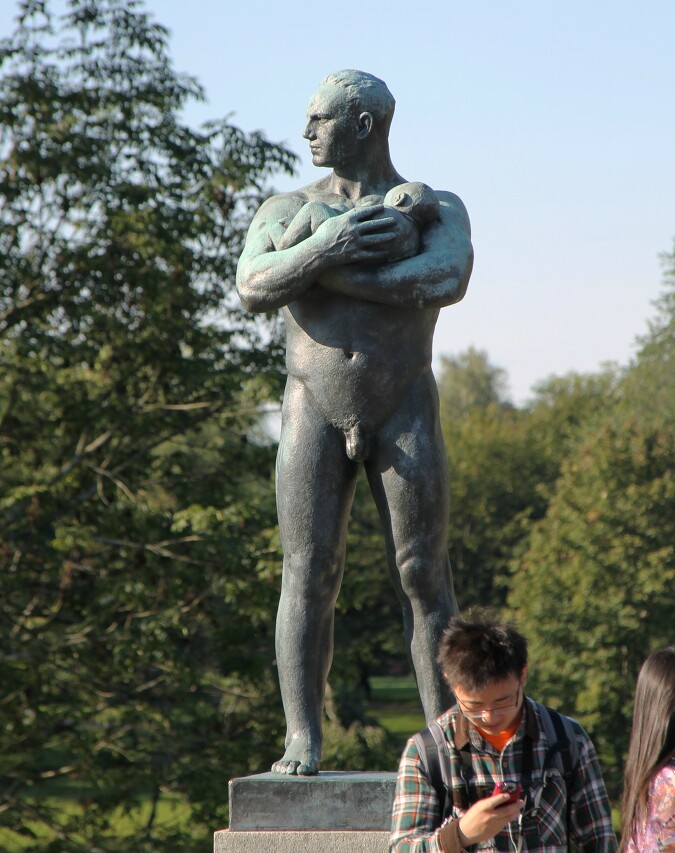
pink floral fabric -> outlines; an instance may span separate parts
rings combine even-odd
[[[649,793],[649,811],[646,825],[636,832],[638,844],[632,838],[627,848],[628,853],[675,853],[675,757],[657,773],[651,783]]]

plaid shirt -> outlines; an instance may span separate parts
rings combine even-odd
[[[571,800],[568,816],[566,783],[555,762],[544,763],[550,746],[540,722],[540,705],[525,697],[525,710],[518,730],[501,754],[478,733],[456,705],[438,718],[449,745],[451,761],[450,776],[453,788],[464,788],[459,750],[470,742],[473,774],[470,784],[491,787],[500,779],[520,779],[525,738],[532,740],[531,792],[541,788],[541,800],[535,814],[529,809],[530,797],[521,822],[515,820],[493,838],[471,849],[515,853],[522,833],[522,851],[542,853],[568,853],[568,835],[581,853],[609,853],[616,850],[616,840],[612,826],[610,807],[594,747],[589,737],[576,721],[572,721],[578,745],[578,770],[570,784]],[[393,809],[390,848],[391,853],[442,853],[438,832],[442,818],[442,807],[421,763],[413,738],[407,742],[399,767]],[[456,819],[466,812],[454,805],[450,817]]]

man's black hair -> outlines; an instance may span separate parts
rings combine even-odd
[[[470,691],[480,690],[493,683],[514,675],[519,678],[528,661],[527,640],[511,623],[503,623],[487,618],[473,619],[469,622],[458,616],[452,618],[441,639],[437,660],[450,687],[459,686]]]

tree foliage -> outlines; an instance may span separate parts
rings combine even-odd
[[[593,376],[571,375],[547,380],[538,386],[534,399],[521,409],[513,406],[506,395],[507,379],[503,370],[491,364],[486,353],[471,349],[452,359],[443,359],[439,382],[441,415],[448,460],[450,489],[449,549],[460,609],[478,605],[499,608],[505,605],[510,576],[509,563],[527,536],[530,524],[544,515],[563,461],[574,446],[581,426],[604,409],[614,381],[610,373]]]
[[[488,408],[495,405],[501,408],[512,408],[508,398],[508,378],[505,370],[490,363],[488,353],[470,346],[467,350],[455,356],[442,356],[440,360],[441,368],[438,381],[442,420],[449,425],[472,411]]]
[[[159,826],[155,805],[163,792],[189,799],[195,820],[224,820],[225,790],[212,781],[259,768],[282,729],[271,660],[278,563],[271,477],[273,448],[255,437],[259,401],[280,395],[280,343],[276,326],[244,316],[232,298],[235,266],[251,211],[261,202],[272,173],[293,168],[294,156],[257,134],[247,135],[223,120],[193,131],[180,118],[185,102],[203,95],[196,81],[174,72],[167,54],[167,33],[132,2],[70,0],[65,16],[55,19],[47,2],[23,1],[17,31],[0,47],[0,460],[0,753],[0,825],[29,836],[40,823],[54,828],[50,851],[128,849],[109,827],[117,804],[133,810],[143,798],[153,806],[133,849],[152,849],[172,831]],[[82,810],[51,808],[45,796],[63,778],[79,793]]]
[[[564,463],[545,517],[533,526],[525,553],[514,562],[509,603],[531,641],[534,686],[546,700],[575,715],[587,726],[599,748],[612,793],[616,794],[628,738],[634,684],[641,664],[649,653],[671,643],[675,594],[675,428],[672,416],[674,396],[672,377],[675,373],[675,317],[671,283],[658,304],[659,312],[637,358],[618,384],[617,393],[599,418],[589,419],[575,450]]]

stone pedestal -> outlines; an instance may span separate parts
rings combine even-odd
[[[230,828],[214,833],[214,853],[280,853],[310,850],[331,853],[387,853],[396,774],[384,772],[323,772],[313,777],[280,776],[270,773],[230,780],[229,784]]]
[[[346,831],[341,832],[285,831],[241,831],[221,830],[214,834],[214,853],[303,853],[307,851],[314,853],[388,853],[389,832],[372,832]]]

